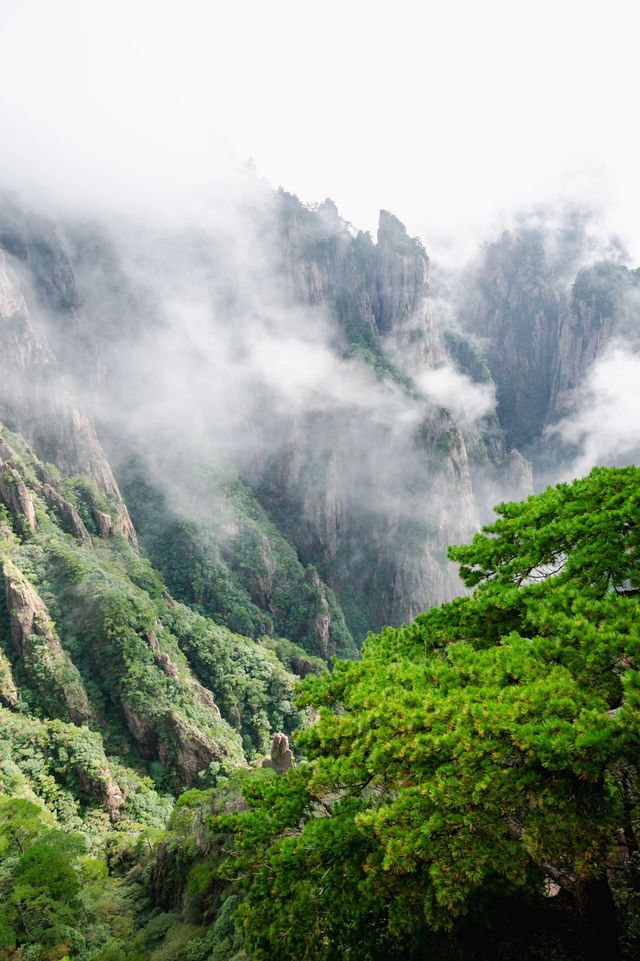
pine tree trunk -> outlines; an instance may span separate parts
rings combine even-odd
[[[615,905],[606,877],[581,881],[577,891],[577,903],[585,939],[586,957],[591,961],[620,961],[621,957],[617,934],[617,918]]]

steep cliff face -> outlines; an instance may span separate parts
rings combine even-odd
[[[566,282],[577,256],[573,247],[570,269],[554,247],[547,256],[543,231],[523,228],[489,244],[465,281],[454,324],[441,327],[431,299],[431,264],[424,248],[391,213],[381,210],[376,240],[343,221],[331,200],[312,208],[281,190],[253,213],[239,259],[225,256],[228,225],[152,237],[152,271],[139,269],[98,224],[54,226],[5,200],[0,206],[0,417],[30,440],[41,457],[69,475],[90,477],[115,511],[93,505],[90,522],[104,534],[121,531],[135,546],[136,535],[118,485],[123,482],[148,550],[179,597],[231,628],[255,637],[287,635],[317,656],[354,653],[352,634],[399,621],[459,590],[446,559],[446,545],[464,539],[491,502],[528,494],[533,480],[522,452],[541,465],[550,457],[544,429],[567,413],[594,362],[614,339],[634,337],[639,275],[617,264],[600,263],[581,269],[570,291]],[[252,300],[264,293],[261,324],[284,310],[301,325],[325,325],[322,346],[353,380],[347,400],[329,384],[327,403],[275,405],[268,389],[260,388],[236,429],[246,431],[238,463],[215,447],[216,409],[197,399],[193,412],[172,407],[171,339],[154,355],[155,332],[180,337],[152,280],[163,270],[179,292],[196,278],[207,309],[225,319],[215,327],[229,352],[229,330],[256,323]],[[462,425],[419,394],[422,375],[451,364],[476,384],[497,387],[497,412]],[[44,500],[81,541],[85,520],[51,487]],[[8,469],[2,477],[5,504],[22,496]],[[216,345],[209,333],[196,349],[201,368]],[[117,482],[91,418],[96,418],[119,477]],[[238,335],[237,354],[250,353],[251,344]],[[132,430],[122,399],[130,390],[132,413]],[[198,430],[180,428],[192,414]],[[90,388],[83,397],[73,393],[79,383]]]
[[[291,731],[299,721],[291,700],[294,680],[272,649],[232,633],[174,601],[155,572],[112,527],[101,531],[93,513],[102,496],[88,478],[66,479],[37,459],[22,437],[6,432],[0,424],[0,454],[9,494],[0,494],[0,699],[4,707],[26,716],[35,713],[70,728],[87,728],[113,746],[115,754],[134,757],[170,784],[194,784],[203,770],[232,770],[255,753],[266,752],[275,731]],[[124,798],[103,759],[93,775],[78,774],[87,792],[96,794],[110,815],[116,816]],[[106,517],[116,516],[117,507],[104,504]],[[309,660],[307,671],[319,671],[321,662]],[[292,645],[290,653],[304,658],[304,653]]]
[[[139,405],[147,403],[141,371],[127,364],[128,351],[140,360],[142,343],[163,320],[154,290],[138,283],[125,271],[107,231],[98,225],[71,223],[58,228],[4,199],[0,206],[0,363],[5,374],[0,383],[0,414],[7,425],[27,437],[42,458],[56,465],[64,474],[88,476],[117,509],[116,514],[94,506],[92,519],[102,533],[121,532],[136,546],[136,532],[88,410],[99,424],[101,435],[124,478],[150,551],[178,596],[242,633],[292,636],[311,652],[322,656],[355,654],[355,647],[335,597],[324,583],[314,588],[290,546],[270,526],[247,489],[239,505],[233,467],[222,480],[214,456],[208,460],[174,434],[175,457],[168,453],[161,469],[150,469],[146,446],[161,439],[166,451],[165,425],[150,411],[147,437],[138,428],[129,431],[122,396],[140,376],[132,396]],[[235,531],[232,537],[220,526],[221,503],[228,498]],[[66,512],[65,525],[80,529],[72,509],[59,502],[56,509]],[[144,461],[145,492],[138,498],[140,476],[135,464]],[[191,458],[192,478],[185,477],[185,466]],[[161,380],[168,372],[159,365],[157,375]],[[47,497],[52,502],[59,496],[51,489]],[[211,253],[204,241],[202,258]],[[209,470],[217,476],[209,485]],[[120,412],[111,422],[109,411]],[[177,256],[173,247],[166,257]]]
[[[462,309],[462,322],[465,328],[484,340],[488,365],[497,389],[498,418],[505,432],[507,446],[526,451],[537,439],[545,422],[551,401],[554,371],[564,302],[547,261],[541,236],[536,231],[524,231],[515,235],[506,231],[499,240],[485,248],[470,289],[470,294]]]
[[[550,419],[555,419],[570,408],[572,393],[583,384],[590,368],[615,337],[619,338],[629,347],[637,347],[640,332],[638,322],[640,307],[640,274],[622,265],[606,262],[599,262],[580,270],[572,287],[570,305],[561,318],[550,403]]]
[[[117,526],[135,546],[136,536],[116,481],[90,418],[80,411],[67,387],[58,362],[49,342],[51,324],[38,323],[39,296],[45,297],[61,313],[72,318],[77,316],[78,302],[71,269],[54,237],[48,232],[37,242],[20,234],[17,227],[8,228],[5,222],[0,238],[0,419],[10,428],[19,432],[31,442],[42,460],[53,463],[66,475],[80,474],[90,477],[101,491],[119,504]]]
[[[82,399],[85,412],[96,417],[146,548],[178,597],[232,629],[253,636],[287,636],[314,655],[354,654],[353,638],[388,622],[397,623],[456,594],[460,587],[445,557],[448,544],[464,540],[477,521],[477,480],[486,473],[506,478],[507,454],[498,422],[463,431],[451,414],[424,400],[415,386],[423,373],[453,360],[429,301],[431,265],[424,248],[391,213],[381,211],[376,241],[343,221],[331,200],[312,210],[281,190],[258,214],[245,242],[255,245],[238,260],[222,255],[226,236],[190,231],[175,237],[151,237],[154,254],[151,275],[126,261],[99,226],[66,225],[58,230],[8,205],[0,219],[0,242],[5,249],[3,352],[14,376],[0,414],[66,475],[87,475],[118,507],[116,520],[95,504],[91,521],[104,534],[119,529],[135,544],[135,532],[91,420],[71,397],[67,382],[89,387]],[[265,312],[283,310],[303,324],[320,322],[328,328],[322,345],[340,366],[341,388],[327,403],[274,410],[268,390],[262,406],[245,404],[250,419],[241,462],[220,464],[214,441],[217,411],[205,405],[176,417],[170,341],[155,355],[154,336],[172,330],[156,291],[145,286],[161,269],[178,289],[195,281],[207,292],[206,309],[228,319],[217,328],[226,340],[230,326],[253,320],[252,291],[265,289]],[[197,364],[206,366],[206,351],[215,349],[205,335]],[[82,536],[78,521],[68,509],[64,523]],[[192,418],[199,428],[181,431],[184,417]],[[264,256],[267,242],[267,272],[253,268]],[[236,351],[251,351],[239,335]],[[188,374],[178,390],[189,396]],[[132,417],[122,399],[131,393]]]
[[[349,348],[371,352],[378,361],[388,365],[391,358],[386,356],[382,338],[387,338],[387,348],[396,337],[403,348],[411,347],[414,361],[432,366],[444,360],[445,352],[429,307],[430,261],[420,240],[409,237],[403,224],[392,213],[381,210],[376,244],[368,233],[358,231],[341,219],[333,202],[329,199],[314,209],[303,206],[296,197],[281,191],[277,198],[278,240],[285,272],[297,297],[305,304],[325,306],[335,313]]]
[[[275,229],[284,268],[289,276],[295,295],[302,301],[311,305],[341,306],[353,331],[366,338],[378,332],[376,313],[377,300],[376,281],[376,255],[374,245],[369,234],[353,231],[340,217],[334,203],[328,199],[314,211],[301,204],[296,197],[281,191],[278,195],[277,218]]]
[[[452,596],[460,588],[446,560],[446,545],[464,538],[473,525],[474,501],[465,438],[451,415],[426,404],[411,428],[402,429],[400,407],[391,423],[370,412],[337,411],[298,418],[290,426],[284,443],[268,457],[253,482],[263,503],[294,544],[305,562],[313,562],[338,593],[352,628],[360,638],[369,628],[404,621],[419,610]],[[325,309],[334,320],[339,334],[337,348],[345,356],[362,358],[379,376],[418,410],[412,377],[443,363],[448,356],[429,304],[430,263],[421,243],[409,237],[403,225],[391,213],[381,211],[377,242],[342,221],[330,200],[315,209],[305,208],[296,198],[282,192],[277,200],[284,273],[296,297],[308,305]]]
[[[561,463],[573,456],[551,428],[563,418],[571,417],[582,404],[581,396],[595,364],[614,342],[625,350],[637,351],[640,327],[640,280],[638,272],[614,262],[600,261],[580,267],[570,287],[567,279],[572,275],[578,255],[573,248],[566,264],[554,246],[553,257],[548,259],[545,244],[555,245],[542,231],[525,229],[514,233],[506,232],[498,241],[487,246],[478,265],[467,279],[468,284],[459,315],[461,330],[479,339],[480,351],[484,353],[497,390],[497,418],[506,435],[507,446],[515,445],[531,458],[542,474],[559,470]]]
[[[398,624],[410,620],[432,603],[431,598],[446,600],[459,594],[462,589],[455,566],[447,561],[447,549],[451,543],[465,540],[474,524],[477,508],[472,487],[470,466],[466,443],[462,430],[446,410],[441,409],[431,413],[420,426],[415,442],[423,452],[423,470],[415,475],[413,492],[400,495],[396,510],[388,515],[383,530],[384,544],[372,554],[376,559],[369,573],[362,565],[360,573],[371,601],[369,606],[370,616],[376,624]]]
[[[356,424],[329,450],[317,445],[318,430],[307,435],[317,441],[312,450],[289,450],[261,479],[258,494],[280,526],[295,543],[302,559],[313,559],[329,584],[334,585],[353,631],[361,638],[368,629],[403,621],[438,598],[448,598],[459,591],[458,582],[445,557],[448,544],[464,537],[472,524],[475,510],[466,445],[459,427],[446,411],[436,411],[424,419],[410,435],[397,444],[380,429],[375,438],[364,436],[364,447],[370,444],[376,458],[383,452],[375,472],[367,474],[353,466],[362,456],[363,427]]]
[[[87,693],[79,673],[62,647],[48,610],[33,586],[21,571],[8,558],[0,563],[0,571],[4,581],[11,636],[15,652],[19,659],[29,680],[38,692],[41,703],[54,715],[61,713],[76,724],[82,724],[92,718],[92,711]]]
[[[167,483],[160,485],[147,475],[144,461],[130,459],[121,472],[123,487],[143,543],[151,559],[166,578],[175,596],[236,632],[255,637],[288,637],[311,654],[326,658],[337,654],[344,657],[355,656],[356,648],[335,595],[320,578],[315,567],[305,567],[295,550],[261,505],[249,487],[235,476],[208,471],[201,480],[193,476],[189,480],[189,495],[181,505],[178,493]]]

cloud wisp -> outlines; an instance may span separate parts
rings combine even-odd
[[[574,397],[574,411],[549,429],[549,436],[558,438],[577,452],[570,462],[561,467],[562,475],[568,479],[582,476],[596,465],[615,466],[638,462],[640,455],[640,428],[638,419],[640,410],[640,354],[631,350],[628,345],[620,341],[614,341],[593,365],[583,386]]]

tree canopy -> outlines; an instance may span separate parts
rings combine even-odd
[[[637,764],[640,742],[640,621],[635,590],[640,584],[640,469],[596,469],[585,479],[497,508],[498,518],[466,545],[449,551],[471,593],[419,616],[413,624],[369,637],[360,662],[337,662],[331,675],[307,679],[300,702],[318,713],[318,720],[296,738],[306,761],[281,778],[262,776],[247,783],[245,811],[216,818],[214,825],[228,854],[222,873],[243,886],[247,895],[239,914],[251,956],[259,959],[416,958],[451,942],[460,926],[490,917],[500,899],[557,895],[575,921],[583,956],[614,959],[632,936],[619,920],[634,907],[640,865],[635,831],[638,817]]]

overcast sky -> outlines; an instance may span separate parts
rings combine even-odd
[[[233,0],[0,0],[0,114],[2,179],[52,187],[82,201],[97,198],[178,197],[183,190],[225,177],[233,161],[253,160],[260,175],[312,202],[331,195],[347,220],[373,230],[380,206],[392,210],[431,246],[446,234],[464,240],[488,230],[513,208],[551,198],[587,198],[607,209],[610,225],[622,235],[640,262],[640,134],[638,128],[640,12],[634,0],[465,0],[459,2],[432,0]]]

